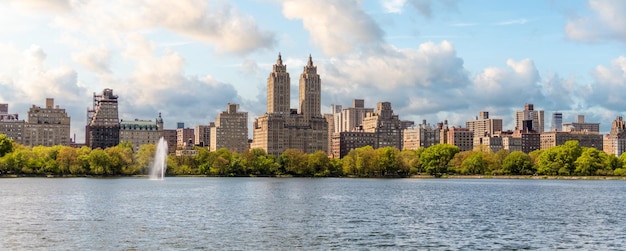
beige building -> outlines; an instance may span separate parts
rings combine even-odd
[[[126,121],[122,120],[120,123],[120,142],[127,142],[131,143],[136,153],[139,150],[140,146],[146,144],[158,144],[159,139],[163,136],[163,122],[160,112],[159,116],[154,122],[150,120],[142,120],[136,119],[132,121]]]
[[[481,111],[474,121],[466,121],[466,126],[469,130],[474,132],[475,137],[493,136],[498,132],[502,131],[503,124],[502,119],[495,119],[489,118],[489,113],[486,111]]]
[[[0,134],[3,134],[13,141],[22,144],[22,137],[24,132],[24,128],[25,120],[19,120],[19,114],[8,114],[8,104],[0,104]]]
[[[426,148],[436,144],[440,143],[440,131],[443,124],[439,123],[435,126],[426,123],[426,119],[416,127],[408,128],[404,130],[403,135],[403,149],[411,150],[415,150],[422,147]]]
[[[193,146],[195,136],[194,133],[194,129],[192,128],[177,128],[176,131],[176,135],[177,141],[176,146],[177,148],[184,147],[189,145]]]
[[[299,103],[300,111],[290,108],[290,78],[280,54],[268,78],[267,89],[267,112],[256,118],[253,124],[253,141],[250,148],[262,148],[269,154],[277,156],[281,154],[287,149],[299,149],[306,153],[312,153],[318,151],[328,152],[328,123],[321,113],[321,79],[310,57],[300,76],[300,92]]]
[[[217,115],[215,123],[215,126],[210,128],[210,150],[215,151],[221,148],[225,148],[236,152],[241,153],[247,150],[249,146],[248,141],[248,113],[238,111],[239,104],[227,104],[227,110]]]
[[[545,125],[544,116],[544,110],[534,110],[534,104],[525,104],[525,109],[521,111],[517,111],[515,114],[516,124],[515,130],[530,131],[534,131],[538,133],[544,132],[544,123]],[[524,122],[528,120],[530,122]]]
[[[352,107],[341,109],[342,106],[338,105],[331,105],[331,109],[335,111],[333,113],[334,115],[334,132],[338,132],[359,131],[364,119],[366,114],[374,112],[374,108],[364,108],[364,99],[354,99],[352,103]]]
[[[612,123],[612,127],[610,133],[605,136],[603,142],[603,150],[608,154],[613,154],[619,157],[622,153],[626,152],[626,124],[623,119],[622,116],[618,116]]]
[[[541,134],[541,149],[544,150],[556,146],[561,145],[570,140],[577,140],[580,146],[585,147],[592,147],[602,151],[603,149],[603,137],[601,134],[593,132],[580,132],[576,131],[570,132],[553,131],[549,132],[545,132]]]
[[[566,123],[564,123],[562,127],[562,131],[571,132],[586,132],[599,133],[600,129],[600,123],[589,123],[585,122],[584,115],[578,115],[577,120],[576,122]]]
[[[45,146],[66,145],[70,145],[70,119],[65,110],[54,105],[54,99],[50,98],[46,98],[46,107],[33,106],[29,109],[27,121],[24,125],[22,144],[28,146]]]
[[[198,125],[195,127],[195,131],[194,133],[195,139],[194,141],[195,145],[203,147],[209,147],[209,146],[211,142],[211,128],[215,127],[215,123],[210,121],[208,125]]]
[[[474,143],[473,140],[474,136],[474,132],[466,128],[456,127],[447,127],[447,120],[444,125],[440,131],[440,143],[445,144],[455,145],[455,146],[459,147],[460,151],[468,151],[473,150]]]
[[[120,127],[118,113],[118,96],[113,94],[113,90],[108,88],[103,90],[102,95],[97,95],[94,91],[93,96],[93,107],[87,111],[87,121],[85,143],[91,148],[105,148],[115,146],[119,144],[119,131]]]
[[[393,111],[390,102],[378,102],[376,110],[371,113],[367,113],[365,118],[363,120],[363,131],[366,132],[376,133],[377,141],[373,148],[394,147],[398,149],[402,149],[403,137],[402,133],[403,129],[400,121],[398,115],[393,114]]]
[[[168,145],[168,150],[169,154],[174,154],[176,150],[178,142],[177,135],[177,130],[175,129],[165,129],[162,131],[163,135],[163,136]]]

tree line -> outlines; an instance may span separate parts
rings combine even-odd
[[[179,156],[169,155],[167,161],[167,175],[247,176],[341,177],[409,177],[415,175],[430,175],[437,177],[448,175],[529,175],[586,176],[596,175],[603,176],[626,176],[626,154],[618,157],[593,148],[581,147],[577,141],[569,141],[562,145],[543,150],[537,150],[528,154],[518,151],[501,150],[494,153],[487,148],[480,147],[471,151],[460,152],[458,147],[446,144],[440,144],[415,150],[401,150],[391,147],[374,149],[370,146],[354,149],[341,159],[330,158],[323,151],[307,154],[295,149],[288,149],[279,156],[268,155],[263,149],[250,149],[242,153],[233,152],[225,148],[212,152],[205,148],[196,147],[197,156]],[[29,147],[17,144],[0,133],[0,175],[11,175],[99,176],[148,175],[157,147],[153,144],[141,145],[136,153],[128,142],[104,149],[84,147],[57,146],[47,147],[41,146]]]

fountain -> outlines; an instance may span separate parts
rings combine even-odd
[[[150,172],[150,176],[149,176],[151,180],[163,180],[167,166],[167,162],[168,148],[167,142],[162,136],[158,142],[153,162]]]

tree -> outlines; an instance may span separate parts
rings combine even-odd
[[[519,151],[514,151],[507,156],[503,161],[502,165],[502,169],[504,174],[513,175],[530,175],[535,172],[533,167],[531,158],[523,152]]]
[[[13,151],[13,140],[12,140],[5,135],[4,134],[0,134],[0,157],[3,157],[4,155]]]
[[[302,150],[296,149],[286,149],[280,156],[280,163],[287,174],[302,176],[313,176],[313,170],[309,170],[307,166],[307,161],[308,157]]]
[[[424,167],[426,172],[436,177],[440,177],[447,172],[448,164],[455,154],[459,153],[460,151],[459,147],[447,144],[437,144],[429,147],[421,153],[420,158],[420,162]]]
[[[111,162],[109,157],[105,151],[99,148],[95,149],[90,152],[88,160],[90,168],[92,174],[99,175],[108,175],[112,174],[111,167],[110,169],[110,164]]]
[[[330,172],[329,168],[330,164],[330,160],[325,152],[321,151],[317,151],[313,153],[308,155],[307,165],[308,167],[307,169],[312,171],[314,176],[319,177],[326,177],[330,176]]]
[[[464,160],[462,164],[462,173],[465,174],[484,174],[487,166],[487,164],[483,159],[483,152],[474,152]]]
[[[581,156],[575,161],[575,169],[574,173],[577,175],[595,175],[600,170],[604,169],[604,160],[600,153],[600,151],[594,148],[585,148],[582,152]]]

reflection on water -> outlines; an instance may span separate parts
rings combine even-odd
[[[190,249],[225,249],[250,250],[303,249],[518,249],[625,249],[626,218],[622,217],[626,202],[624,181],[502,180],[400,179],[309,179],[287,178],[169,178],[161,183],[137,178],[101,179],[73,178],[69,179],[20,178],[16,179],[0,179],[0,213],[2,220],[0,231],[0,250],[61,249],[67,250]]]

